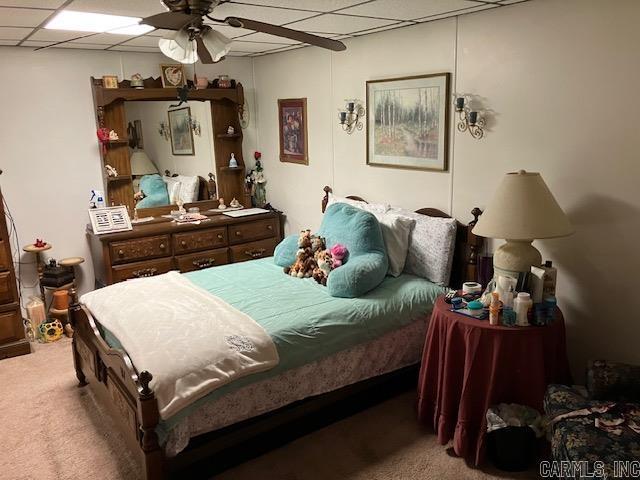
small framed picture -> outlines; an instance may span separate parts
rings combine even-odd
[[[104,75],[102,78],[103,88],[112,89],[117,89],[118,87],[118,76],[116,75]]]
[[[280,161],[299,164],[308,165],[307,107],[306,97],[296,99],[278,99],[280,157]]]
[[[163,88],[177,88],[186,85],[186,78],[184,70],[184,65],[180,64],[161,64],[161,77]]]
[[[173,155],[195,155],[193,133],[191,127],[191,114],[190,107],[185,107],[168,111],[168,115],[172,152]]]

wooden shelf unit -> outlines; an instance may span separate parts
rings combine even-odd
[[[102,167],[108,164],[118,170],[119,176],[112,180],[105,176],[105,186],[107,205],[126,205],[132,213],[134,209],[133,184],[127,135],[127,121],[125,113],[125,101],[177,101],[177,90],[173,88],[161,88],[161,78],[148,78],[144,80],[145,89],[130,88],[130,81],[120,81],[118,89],[107,89],[102,86],[102,79],[91,77],[91,82],[96,113],[97,125],[115,131],[121,139],[109,143],[102,155]],[[189,91],[189,101],[204,101],[208,99],[211,103],[212,125],[214,133],[224,131],[231,125],[237,132],[230,136],[214,135],[214,150],[216,161],[216,176],[218,196],[231,199],[236,198],[246,203],[246,196],[243,176],[231,175],[226,165],[233,152],[238,164],[238,170],[245,170],[242,148],[242,131],[239,120],[239,115],[244,107],[244,94],[242,84],[237,82],[234,88],[209,88]],[[166,206],[167,213],[171,210],[171,206]],[[141,210],[140,216],[147,215]]]

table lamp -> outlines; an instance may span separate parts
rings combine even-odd
[[[541,254],[532,244],[533,240],[568,236],[574,232],[572,225],[558,204],[539,173],[521,171],[508,173],[504,176],[495,193],[472,231],[474,234],[484,237],[505,239],[506,243],[502,245],[495,251],[493,261],[495,273],[499,275],[506,275],[517,278],[520,272],[529,272],[532,265],[539,266],[542,262]]]
[[[133,179],[133,187],[135,192],[139,191],[140,177],[150,174],[158,173],[158,169],[156,167],[144,151],[144,150],[135,148],[133,151],[130,158],[131,172]]]

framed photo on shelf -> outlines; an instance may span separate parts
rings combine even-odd
[[[184,65],[180,64],[160,64],[161,72],[161,76],[162,84],[163,88],[177,88],[186,85],[186,78],[184,69]]]
[[[190,107],[175,109],[168,112],[169,127],[172,152],[173,155],[195,155],[193,133],[191,127],[191,114]]]
[[[439,73],[426,75],[367,81],[366,85],[367,95],[367,165],[439,171],[446,171],[448,167],[449,133],[450,73]]]
[[[103,88],[110,89],[117,89],[118,87],[118,76],[116,75],[103,75],[102,80]]]
[[[278,99],[280,161],[299,164],[308,165],[308,146],[307,123],[307,105],[306,98],[300,98],[296,99]]]

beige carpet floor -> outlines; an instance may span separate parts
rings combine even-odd
[[[101,409],[88,388],[78,388],[72,364],[70,340],[64,339],[54,344],[36,346],[33,354],[0,361],[0,480],[140,479],[141,473],[109,418]],[[217,476],[221,480],[269,479],[289,480],[397,480],[523,478],[537,478],[534,472],[516,475],[490,470],[469,469],[461,459],[450,457],[432,434],[426,432],[417,425],[414,410],[415,394],[407,393],[322,429]]]

